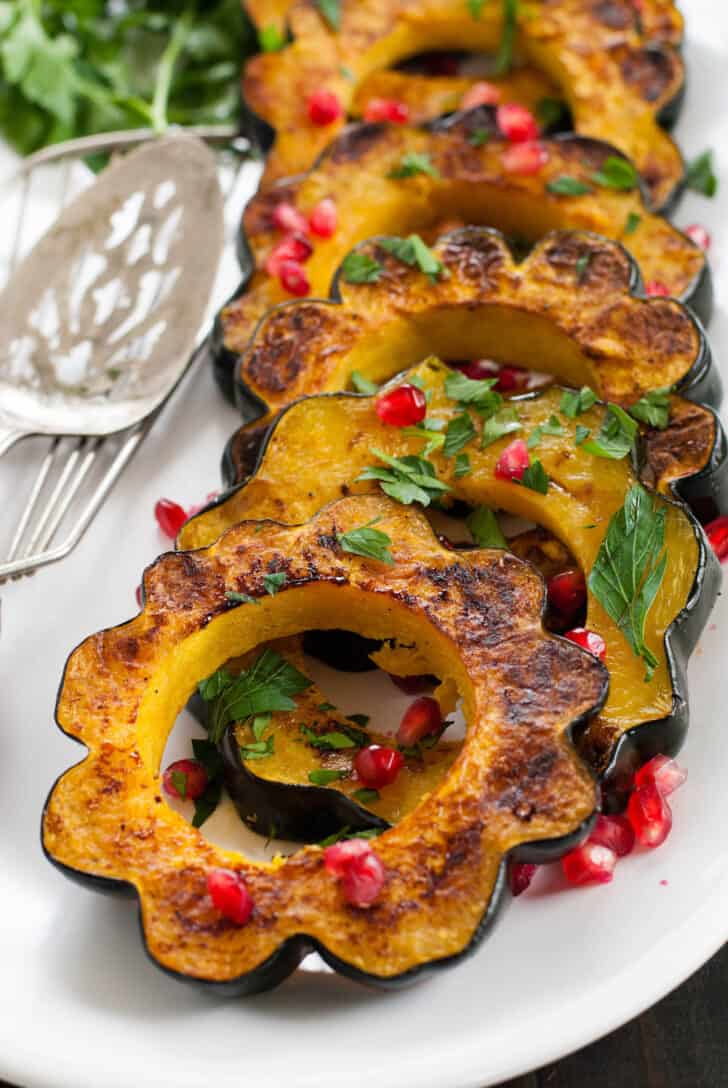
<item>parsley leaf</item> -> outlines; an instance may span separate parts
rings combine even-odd
[[[580,446],[584,443],[591,433],[591,429],[577,423],[575,430],[575,445]]]
[[[628,408],[629,414],[636,419],[641,421],[656,429],[663,430],[668,426],[670,409],[670,387],[648,391],[645,396]]]
[[[566,390],[563,392],[560,404],[560,410],[569,418],[574,419],[579,415],[591,408],[597,401],[597,395],[590,387],[585,386],[578,390]]]
[[[562,175],[546,183],[546,187],[548,191],[558,195],[582,195],[592,191],[590,186],[574,177],[567,175]]]
[[[525,469],[521,482],[522,486],[544,495],[548,493],[548,477],[542,464],[539,459],[534,459],[529,466]]]
[[[341,265],[341,274],[345,282],[352,284],[376,283],[380,280],[383,269],[381,264],[369,255],[364,253],[355,251],[347,255]]]
[[[522,425],[519,420],[516,408],[511,405],[503,408],[494,415],[485,421],[481,437],[481,449],[485,448],[506,435],[522,429]]]
[[[287,576],[285,572],[275,572],[264,575],[263,580],[264,587],[267,593],[272,596],[276,594],[285,584],[287,580]]]
[[[311,747],[325,751],[332,751],[366,746],[369,740],[366,734],[353,730],[346,732],[339,730],[318,734],[312,729],[302,723],[300,730],[307,744]]]
[[[707,150],[688,163],[686,174],[686,186],[691,189],[708,197],[712,197],[716,194],[718,187],[718,181],[713,169],[713,150]]]
[[[171,772],[171,782],[182,800],[186,799],[187,793],[187,780],[188,778],[187,773],[177,770]]]
[[[263,52],[274,52],[279,51],[286,45],[286,39],[283,33],[274,25],[262,27],[258,30],[258,39],[260,47]]]
[[[495,63],[495,74],[504,75],[511,69],[513,61],[513,54],[517,30],[518,6],[518,0],[502,0],[503,12],[503,24],[500,43]]]
[[[367,395],[373,395],[377,393],[379,389],[379,385],[364,376],[357,369],[351,373],[350,380],[351,384],[356,392]]]
[[[578,258],[575,265],[575,276],[578,284],[582,284],[585,280],[588,269],[591,262],[592,254],[588,252],[586,253],[582,253]]]
[[[416,501],[426,506],[450,489],[447,485],[438,479],[435,468],[430,462],[419,456],[411,455],[401,458],[392,457],[373,447],[371,452],[385,464],[368,466],[359,476],[358,480],[377,479],[383,492],[406,506]]]
[[[325,21],[332,30],[336,31],[340,30],[341,18],[340,0],[315,0],[316,5]]]
[[[440,432],[445,428],[445,421],[436,419],[425,419],[421,425],[403,428],[403,434],[407,436],[422,439],[426,443],[422,450],[421,455],[426,458],[431,452],[442,447],[445,442],[445,434]]]
[[[584,450],[596,456],[616,460],[622,459],[630,453],[634,444],[638,431],[638,425],[620,406],[613,404],[609,404],[598,435],[582,444]]]
[[[366,525],[343,534],[337,534],[337,539],[342,550],[348,553],[375,560],[393,566],[394,560],[390,550],[391,538],[385,533],[372,527],[376,524],[376,519]]]
[[[459,479],[467,475],[472,471],[469,455],[466,453],[460,453],[456,456],[454,472],[454,478]]]
[[[354,839],[371,839],[376,837],[381,834],[383,829],[367,829],[359,831],[354,831],[348,826],[343,827],[315,845],[324,848],[339,842]]]
[[[467,0],[468,9],[473,19],[479,20],[481,16],[485,1],[486,0]]]
[[[630,212],[627,218],[623,231],[623,236],[628,236],[634,233],[637,229],[641,222],[641,216],[634,212]]]
[[[535,448],[540,442],[544,435],[558,436],[564,434],[564,426],[553,413],[548,420],[542,424],[536,426],[529,436],[527,441],[527,445],[529,449]]]
[[[475,509],[466,519],[466,524],[476,545],[484,548],[489,547],[507,549],[508,543],[502,532],[494,512],[484,505]]]
[[[352,792],[352,798],[361,804],[367,804],[371,802],[378,801],[380,798],[380,794],[376,789],[366,788],[362,788]]]
[[[593,180],[600,186],[622,191],[633,189],[639,185],[639,175],[633,164],[628,160],[616,155],[610,155],[605,160],[600,170],[592,174]]]
[[[326,786],[335,781],[348,777],[348,772],[343,770],[314,769],[308,773],[308,779],[312,784],[320,786]]]
[[[231,591],[224,593],[227,600],[232,603],[259,604],[259,600],[258,599],[247,594]]]
[[[445,273],[444,267],[431,250],[417,234],[413,234],[406,238],[395,237],[379,239],[379,245],[397,259],[411,267],[417,267],[433,281]]]
[[[635,483],[627,494],[624,505],[612,518],[588,580],[589,589],[625,635],[635,655],[643,658],[647,665],[646,680],[650,679],[659,662],[644,641],[645,620],[664,576],[667,560],[664,550],[666,510],[639,485]]]
[[[261,760],[267,758],[274,753],[274,735],[272,734],[265,740],[255,741],[241,746],[239,750],[241,758],[245,761],[252,761]]]
[[[476,436],[476,430],[470,415],[465,411],[451,420],[448,424],[442,450],[444,457],[451,457],[456,454]]]
[[[460,371],[455,371],[447,375],[445,382],[445,392],[448,397],[462,404],[472,405],[478,413],[486,417],[493,415],[503,405],[503,397],[493,389],[499,379],[472,379]]]
[[[491,133],[488,129],[481,127],[474,129],[467,135],[467,140],[473,147],[477,148],[483,146],[489,142],[492,137]]]
[[[211,740],[216,744],[221,741],[225,728],[230,722],[241,720],[271,711],[289,711],[295,709],[293,697],[311,686],[311,681],[280,655],[268,647],[250,668],[233,677],[224,667],[199,686],[200,693],[205,701],[211,702],[208,731]]]
[[[438,170],[433,164],[429,154],[413,152],[407,152],[402,157],[397,165],[386,175],[392,179],[400,179],[407,178],[421,174],[425,174],[437,179],[440,175]]]

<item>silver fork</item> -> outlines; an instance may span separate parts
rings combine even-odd
[[[23,164],[19,185],[20,198],[10,262],[11,282],[0,299],[0,456],[29,434],[48,435],[47,446],[0,569],[0,582],[62,559],[76,546],[187,368],[205,356],[204,343],[194,350],[210,299],[223,241],[222,200],[216,174],[220,165],[229,201],[236,200],[244,143],[235,141],[232,129],[214,127],[160,139],[150,132],[131,132],[78,140],[41,151]],[[52,229],[17,267],[33,172],[49,163],[69,163],[93,152],[123,150],[143,145],[103,173],[99,181],[70,203]],[[217,162],[201,140],[225,150],[225,164]],[[53,544],[67,521],[68,527],[60,542]],[[64,168],[64,203],[69,172]]]

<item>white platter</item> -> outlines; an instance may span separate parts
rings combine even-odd
[[[381,995],[317,969],[301,970],[274,994],[233,1003],[202,995],[164,976],[143,955],[134,905],[101,897],[67,882],[43,858],[39,844],[39,816],[50,784],[81,752],[53,726],[53,700],[69,649],[91,631],[125,620],[135,611],[134,592],[142,569],[164,545],[151,516],[154,503],[162,494],[192,505],[218,484],[219,452],[236,421],[205,371],[197,374],[167,411],[78,550],[68,561],[2,589],[0,741],[0,965],[0,1076],[29,1088],[196,1088],[205,1082],[226,1088],[245,1083],[260,1088],[360,1088],[484,1088],[564,1055],[626,1022],[674,988],[723,945],[728,935],[728,861],[724,812],[728,757],[725,729],[728,604],[722,598],[690,667],[693,726],[682,756],[690,779],[674,800],[675,829],[666,847],[651,854],[637,853],[621,863],[612,886],[557,893],[547,872],[541,874],[530,892],[511,904],[479,951],[463,965],[405,992]],[[677,224],[703,221],[712,233],[717,302],[710,335],[719,364],[728,354],[728,13],[709,0],[687,0],[689,94],[676,134],[688,158],[708,146],[715,148],[722,188],[714,201],[688,195],[674,215]],[[2,494],[22,485],[24,456],[18,450],[0,465]],[[231,817],[222,811],[210,829],[217,839],[233,833]]]

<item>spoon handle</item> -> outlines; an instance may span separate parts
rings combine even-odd
[[[24,431],[12,428],[0,422],[0,457],[2,457],[16,442],[25,437],[29,437],[29,432]]]

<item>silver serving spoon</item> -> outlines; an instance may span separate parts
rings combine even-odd
[[[4,563],[0,562],[0,579],[56,560],[71,549],[65,545],[48,552],[56,531],[91,470],[106,436],[125,431],[119,454],[80,519],[81,530],[72,534],[71,548],[83,532],[146,431],[143,423],[156,411],[180,379],[195,348],[215,280],[224,241],[223,203],[214,155],[200,139],[180,132],[155,140],[115,161],[63,211],[56,223],[25,258],[0,297],[0,456],[23,437],[41,434],[56,437],[37,478]],[[58,463],[61,436],[79,436],[64,466]],[[51,495],[37,519],[39,497],[50,487]]]

